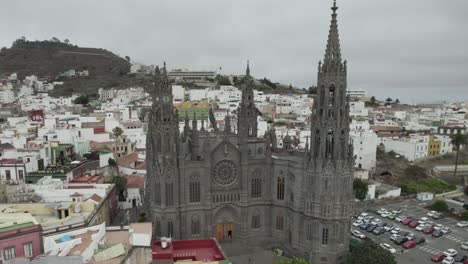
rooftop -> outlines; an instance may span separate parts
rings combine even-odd
[[[219,261],[226,260],[218,245],[214,239],[207,239],[205,240],[185,240],[168,242],[167,248],[162,248],[161,241],[155,241],[153,245],[153,260],[162,260],[185,261],[199,261],[204,262]]]

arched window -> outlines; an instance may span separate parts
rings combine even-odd
[[[283,216],[281,215],[277,215],[276,220],[276,229],[279,230],[283,230],[284,226],[283,220]]]
[[[260,213],[257,211],[255,211],[252,216],[252,229],[256,229],[260,228]]]
[[[251,197],[254,198],[260,198],[262,195],[262,181],[261,177],[262,175],[262,171],[259,169],[258,169],[254,171],[253,176],[251,180]]]
[[[277,199],[280,200],[284,200],[285,190],[285,181],[284,177],[280,176],[277,179]]]
[[[165,190],[166,206],[172,206],[174,205],[173,192],[173,183],[171,182],[166,182],[165,185]]]
[[[156,150],[158,153],[162,152],[162,137],[161,133],[157,133],[156,140]]]
[[[328,243],[329,232],[328,228],[323,228],[322,231],[322,245],[327,245]]]
[[[199,216],[193,216],[191,220],[191,231],[192,235],[199,235],[200,233],[200,221],[198,217]]]
[[[172,237],[174,235],[173,230],[173,224],[172,220],[169,219],[167,222],[167,237]]]
[[[166,153],[171,152],[171,138],[169,133],[166,133],[165,146],[165,151]]]
[[[157,205],[161,205],[161,184],[159,181],[155,183],[155,188],[154,192],[155,198],[155,204]]]
[[[306,240],[310,241],[311,239],[312,241],[313,233],[313,225],[310,221],[307,225],[307,233]]]
[[[157,236],[161,236],[162,232],[161,231],[161,222],[159,218],[158,217],[155,221],[155,233]]]
[[[192,175],[191,179],[190,177],[189,190],[189,202],[192,203],[196,203],[200,202],[201,198],[200,181],[200,177],[197,175]]]
[[[333,130],[329,130],[326,141],[326,156],[329,157],[333,157],[333,151],[334,143]]]

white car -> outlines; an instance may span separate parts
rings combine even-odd
[[[392,230],[391,231],[392,234],[397,234],[401,232],[402,230],[403,229],[396,227],[398,228],[395,228]]]
[[[398,222],[401,222],[407,218],[407,217],[403,215],[400,215],[394,219]]]
[[[426,217],[423,217],[419,219],[424,222],[426,222],[430,220]]]
[[[440,229],[444,228],[444,226],[440,224],[436,224],[434,227],[435,230],[440,230]]]
[[[456,224],[458,227],[467,227],[468,226],[468,222],[467,221],[463,221]]]
[[[445,234],[447,234],[451,232],[450,228],[446,227],[442,227],[444,228],[440,229],[441,232]]]
[[[433,215],[438,213],[436,211],[431,211],[427,213],[427,216],[431,217],[435,216]]]
[[[453,257],[447,257],[441,262],[444,264],[453,264],[455,260],[454,259]]]
[[[456,251],[458,250],[453,249],[449,249],[445,251],[444,250],[443,254],[448,257],[452,257],[456,256],[458,252]]]
[[[380,219],[376,218],[372,220],[371,223],[371,224],[376,225],[381,223],[382,221]]]
[[[357,227],[363,223],[362,221],[355,221],[355,223],[354,221],[352,225],[356,227]]]
[[[400,237],[398,234],[393,234],[390,236],[390,240],[395,241]]]
[[[394,229],[396,227],[393,225],[388,225],[384,227],[385,231],[388,232]]]
[[[389,212],[384,208],[382,208],[376,211],[378,212],[376,213],[381,214],[385,212]]]
[[[428,226],[425,224],[421,224],[419,225],[415,228],[417,231],[421,231]]]
[[[391,215],[390,214],[389,212],[385,212],[380,215],[382,216],[380,217],[387,218]]]
[[[352,230],[352,232],[351,232],[353,236],[358,238],[363,239],[365,238],[365,235],[360,232],[361,231],[356,230]]]
[[[369,215],[368,213],[364,212],[360,214],[360,216],[365,217]]]
[[[388,251],[393,254],[397,253],[396,252],[396,251],[393,247],[388,244],[384,243],[381,243],[380,246],[384,249]]]
[[[411,240],[415,238],[416,237],[415,234],[411,233],[409,233],[406,237],[409,239],[407,240]]]

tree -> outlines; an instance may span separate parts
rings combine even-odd
[[[71,43],[69,42],[71,41],[67,38],[63,40],[65,41],[64,42],[67,44]]]
[[[284,261],[276,262],[276,264],[309,264],[306,260],[298,258],[296,258],[292,260]]]
[[[110,183],[114,183],[116,185],[116,189],[118,196],[119,201],[126,201],[126,196],[125,194],[126,192],[127,178],[119,176],[112,176],[110,182]]]
[[[138,222],[140,223],[145,222],[147,221],[146,217],[146,213],[143,212],[139,214],[139,217]]]
[[[54,42],[60,43],[60,40],[56,37],[52,37],[51,41]]]
[[[125,58],[129,63],[130,61],[130,57],[129,56],[125,56]]]
[[[462,220],[467,221],[468,219],[468,210],[467,212],[466,210],[462,212],[461,216]]]
[[[433,203],[433,204],[429,206],[429,208],[435,211],[442,212],[447,212],[449,209],[447,202],[446,202],[442,200],[438,200]]]
[[[386,99],[386,102],[389,104],[393,101],[390,97]]]
[[[293,144],[296,149],[300,143],[300,139],[296,136],[294,136],[292,140],[292,144]]]
[[[361,200],[361,201],[366,199],[368,191],[368,183],[360,179],[355,179],[353,182],[353,191],[356,199]]]
[[[397,263],[393,255],[389,252],[380,247],[378,244],[369,240],[363,241],[365,242],[351,244],[350,249],[350,254],[345,264],[395,264]]]
[[[108,160],[108,165],[112,167],[116,167],[117,165],[116,161],[114,159],[110,158]]]
[[[377,103],[376,100],[375,96],[373,96],[370,98],[370,102],[373,104],[376,104]]]
[[[87,95],[82,95],[78,97],[74,100],[75,105],[76,104],[78,104],[87,105],[89,103],[89,99]]]
[[[395,104],[400,104],[400,100],[398,99],[396,99],[395,102]]]
[[[308,93],[311,94],[317,94],[317,87],[316,86],[312,86],[308,88]]]
[[[467,144],[467,136],[459,133],[453,136],[451,141],[453,146],[455,147],[456,155],[455,159],[454,178],[456,178],[456,174],[457,174],[459,159],[459,154],[461,146]],[[465,183],[463,175],[461,178],[461,183],[463,188],[465,187]]]
[[[227,76],[224,76],[219,74],[216,76],[216,80],[218,84],[219,85],[231,85],[231,82]]]

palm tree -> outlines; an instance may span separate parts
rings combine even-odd
[[[459,152],[461,147],[462,146],[466,144],[467,144],[467,136],[459,133],[453,136],[451,141],[454,147],[455,147],[456,155],[455,165],[454,172],[454,177],[455,179],[458,167]],[[465,185],[464,176],[461,180],[463,191],[465,187]]]

